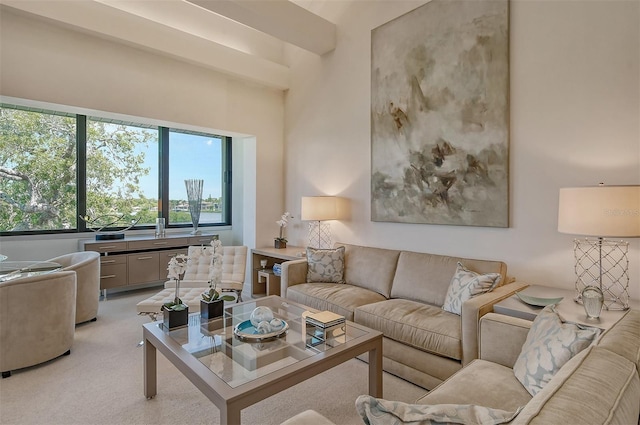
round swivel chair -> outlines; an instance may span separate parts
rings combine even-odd
[[[12,371],[46,362],[64,354],[69,354],[74,339],[76,310],[76,273],[72,271],[62,271],[34,276],[17,278],[0,283],[0,369],[3,378],[9,377]]]
[[[93,251],[84,251],[67,254],[47,260],[61,264],[64,271],[76,271],[77,277],[76,317],[74,322],[77,324],[96,320],[98,311],[100,288],[100,254]]]

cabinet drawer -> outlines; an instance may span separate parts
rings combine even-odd
[[[125,251],[127,248],[127,241],[99,241],[101,242],[89,243],[84,244],[84,250],[89,251],[95,251],[100,253],[111,252]]]
[[[140,253],[127,255],[128,275],[128,285],[143,283],[156,282],[160,280],[159,273],[159,253],[155,252],[144,252]]]
[[[159,254],[159,269],[158,271],[160,280],[167,280],[168,269],[167,271],[169,261],[171,258],[179,254],[187,254],[189,249],[181,249],[161,251]]]
[[[200,236],[196,236],[190,237],[188,239],[188,245],[192,246],[209,245],[213,239],[218,239],[218,235],[204,235]]]
[[[144,240],[134,241],[128,241],[128,249],[131,250],[154,249],[161,249],[169,247],[180,246],[187,245],[188,238],[164,238]]]
[[[126,263],[120,264],[101,265],[100,274],[100,289],[106,289],[124,286],[128,285],[127,284],[127,267]]]
[[[125,264],[125,266],[127,262],[127,258],[126,255],[107,255],[109,256],[104,256],[100,257],[100,262],[101,268],[106,267],[104,266],[119,264]]]

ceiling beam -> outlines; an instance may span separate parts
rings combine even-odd
[[[2,0],[3,5],[53,20],[108,39],[112,39],[128,44],[211,69],[229,75],[274,88],[285,90],[289,88],[289,67],[227,47],[223,45],[120,10],[98,2],[90,1],[40,1]]]
[[[221,15],[319,55],[322,55],[331,51],[336,48],[336,25],[287,0],[186,0],[192,3],[217,14]]]

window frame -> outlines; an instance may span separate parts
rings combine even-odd
[[[89,114],[69,113],[52,109],[36,108],[0,102],[0,108],[12,109],[45,114],[75,117],[76,123],[76,210],[77,216],[84,216],[86,212],[87,189],[86,184],[87,171],[86,166],[87,120],[91,119],[146,128],[157,129],[158,133],[158,212],[158,217],[169,218],[169,139],[171,131],[193,134],[221,139],[222,147],[222,192],[223,206],[222,221],[218,223],[200,223],[198,228],[215,228],[232,225],[232,137],[200,131],[194,131],[174,126],[148,125],[140,122],[116,120],[102,117],[95,113]],[[0,236],[13,236],[59,234],[78,234],[93,233],[86,225],[84,221],[78,218],[75,229],[34,230],[18,231],[0,231]],[[167,222],[167,229],[192,228],[192,223],[184,223],[174,224]],[[146,224],[134,226],[131,230],[145,230],[154,229],[154,225]],[[116,230],[120,228],[108,228],[107,230]]]

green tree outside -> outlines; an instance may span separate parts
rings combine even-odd
[[[76,117],[70,115],[34,112],[0,106],[0,232],[77,229],[79,220],[76,202]],[[159,216],[157,196],[144,195],[140,179],[156,171],[145,165],[145,152],[158,152],[158,131],[133,125],[116,124],[87,118],[86,169],[86,214],[94,229],[121,218],[113,228],[125,227],[136,221],[138,226],[155,224],[155,219]],[[169,224],[191,223],[187,200],[169,200]],[[203,200],[202,213],[221,213],[222,199],[209,196]],[[147,163],[157,163],[157,159],[147,158]]]
[[[63,116],[4,108],[0,108],[0,231],[18,231],[72,229],[77,227],[76,184],[76,117]],[[142,166],[144,156],[135,152],[135,145],[157,143],[157,131],[91,121],[88,126],[87,157],[87,213],[91,218],[106,215],[124,215],[124,222],[140,217],[140,223],[154,223],[157,216],[157,200],[145,198],[140,191],[139,178],[149,173],[149,169]]]

